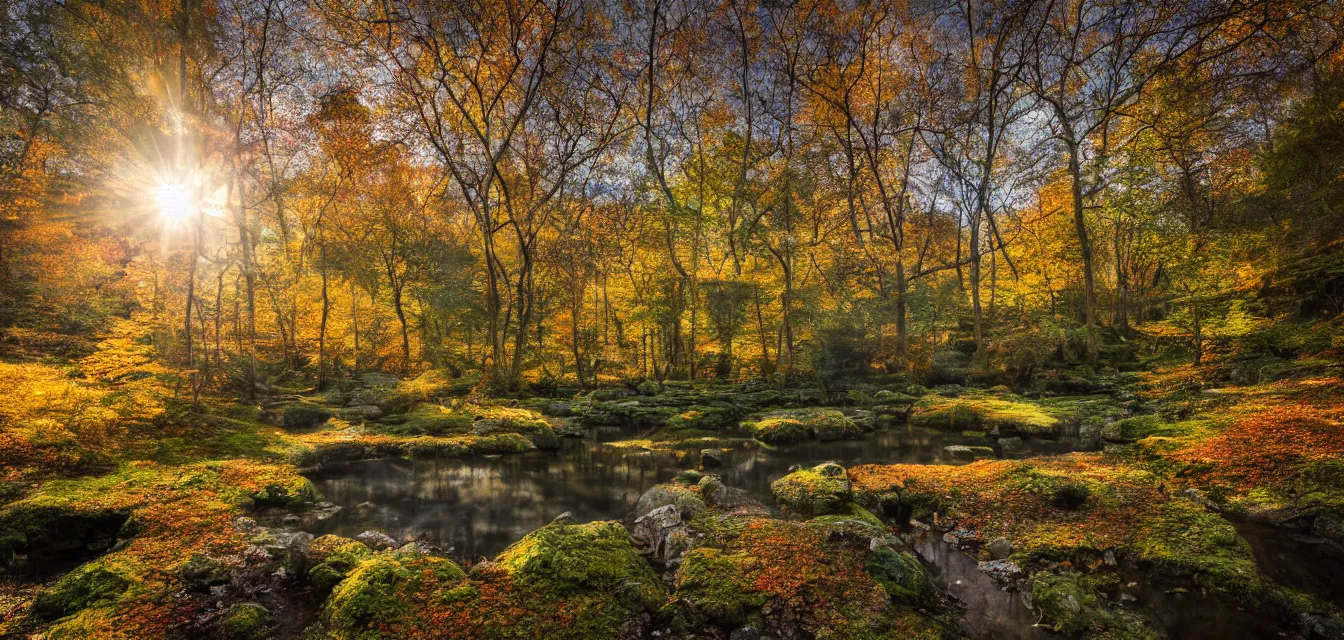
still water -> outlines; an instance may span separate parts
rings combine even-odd
[[[492,557],[515,541],[566,511],[580,521],[628,518],[642,492],[700,464],[698,449],[682,452],[648,452],[605,441],[610,433],[591,433],[585,440],[567,439],[561,451],[451,460],[372,460],[335,465],[309,475],[325,499],[342,507],[333,517],[306,527],[315,534],[335,533],[351,537],[372,528],[399,538],[414,537],[444,549],[455,559],[468,562]],[[942,447],[955,444],[985,444],[982,438],[900,427],[877,432],[861,440],[810,443],[772,450],[747,440],[725,454],[722,467],[707,470],[720,475],[725,485],[743,490],[767,505],[772,504],[768,484],[786,474],[792,465],[834,461],[847,466],[869,463],[952,463]],[[1020,456],[1070,450],[1074,443],[1064,441],[1028,442]]]

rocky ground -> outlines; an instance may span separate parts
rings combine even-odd
[[[917,537],[934,535],[976,557],[1002,590],[1029,603],[1042,626],[1067,637],[1158,638],[1166,633],[1151,608],[1125,588],[1134,580],[1150,581],[1171,593],[1197,592],[1265,620],[1287,638],[1341,638],[1344,631],[1336,604],[1266,577],[1234,522],[1257,519],[1329,545],[1344,542],[1344,386],[1335,368],[1317,368],[1271,381],[1228,379],[1227,369],[1166,366],[1144,373],[1074,371],[1031,389],[936,387],[874,379],[839,391],[746,385],[643,384],[552,398],[481,399],[469,396],[475,382],[431,372],[409,381],[369,374],[320,394],[271,388],[263,405],[246,406],[205,398],[198,409],[182,402],[181,375],[156,365],[153,353],[126,330],[69,362],[0,363],[0,382],[15,398],[0,411],[4,482],[0,484],[0,550],[9,574],[0,585],[0,636],[53,638],[732,638],[938,638],[964,635],[960,605],[937,588],[912,549]],[[556,448],[562,438],[619,426],[628,448],[699,450],[702,466],[646,493],[626,521],[578,523],[564,517],[529,534],[493,559],[462,567],[426,544],[371,531],[351,539],[302,533],[303,521],[327,517],[336,508],[315,495],[300,470],[337,461],[378,457],[457,457]],[[773,483],[774,504],[759,504],[710,474],[719,447],[746,439],[781,448],[810,440],[850,438],[905,423],[982,437],[983,444],[951,446],[956,465],[820,465],[797,469]],[[1086,452],[1018,459],[1023,439],[1074,438]]]

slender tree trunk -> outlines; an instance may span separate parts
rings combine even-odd
[[[1086,224],[1082,177],[1078,143],[1070,138],[1068,142],[1068,169],[1072,179],[1072,190],[1073,218],[1076,234],[1079,240],[1084,280],[1084,316],[1086,328],[1086,361],[1094,364],[1098,358],[1097,341],[1096,300],[1092,249]]]

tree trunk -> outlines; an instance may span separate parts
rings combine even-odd
[[[1078,143],[1070,138],[1068,144],[1068,169],[1072,179],[1072,190],[1073,220],[1080,247],[1084,280],[1084,306],[1086,358],[1087,363],[1095,363],[1098,357],[1096,311],[1096,301],[1092,250],[1086,224],[1082,177]]]

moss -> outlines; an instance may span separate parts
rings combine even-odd
[[[917,397],[896,391],[884,390],[880,390],[873,395],[873,403],[879,405],[896,405],[907,406],[912,405],[918,401]]]
[[[396,624],[411,613],[406,594],[451,584],[466,576],[461,568],[449,560],[437,557],[390,552],[375,555],[361,562],[334,590],[323,607],[322,617],[337,639],[360,638],[364,631],[384,625]]]
[[[767,418],[749,424],[753,437],[769,445],[789,445],[801,443],[811,439],[811,434],[801,421],[793,418]]]
[[[584,524],[568,524],[554,523],[535,530],[497,556],[496,563],[512,575],[518,584],[548,598],[560,599],[592,592],[620,593],[624,604],[633,609],[652,608],[662,597],[662,588],[657,576],[634,548],[629,533],[617,522],[593,522]]]
[[[881,585],[891,599],[895,602],[913,605],[930,602],[934,596],[934,588],[930,578],[924,568],[910,552],[897,550],[884,545],[874,550],[867,563],[867,570],[876,582]]]
[[[864,432],[863,428],[838,410],[814,408],[768,412],[753,420],[744,422],[743,426],[757,439],[767,444],[776,445],[785,445],[796,444],[810,439],[833,440],[859,438]]]
[[[328,534],[313,540],[308,546],[308,559],[312,566],[307,573],[307,577],[315,592],[322,596],[328,593],[345,578],[348,573],[361,562],[373,556],[373,551],[361,542],[334,535]]]
[[[849,481],[842,468],[830,463],[811,468],[793,472],[771,483],[771,491],[778,503],[785,508],[805,516],[816,516],[840,513],[847,507],[851,497]],[[836,468],[840,468],[838,475],[832,471]]]
[[[49,587],[41,591],[33,602],[32,613],[38,620],[49,621],[73,614],[84,609],[112,602],[119,598],[131,584],[130,580],[108,569],[103,563],[95,561],[81,566],[62,577]]]
[[[753,559],[742,553],[727,553],[717,548],[700,548],[692,550],[685,555],[675,577],[676,596],[694,622],[706,620],[722,626],[733,626],[742,624],[750,613],[765,604],[767,596],[756,591],[746,577]]]
[[[983,430],[1014,434],[1047,437],[1056,437],[1061,433],[1062,427],[1060,419],[1039,405],[1015,399],[1010,396],[998,397],[979,394],[970,394],[957,398],[946,398],[939,396],[926,396],[915,405],[909,422],[915,426],[951,431]]]
[[[1200,584],[1242,596],[1249,596],[1259,590],[1260,579],[1251,548],[1230,523],[1193,502],[1176,499],[1163,505],[1156,517],[1149,519],[1134,546],[1139,561],[1168,577],[1194,579]]]
[[[814,517],[808,520],[809,525],[818,526],[830,531],[842,531],[869,538],[883,535],[887,529],[886,525],[877,517],[859,505],[850,503],[843,508],[844,513],[831,514]]]
[[[441,436],[466,433],[470,429],[475,416],[470,412],[452,409],[436,404],[422,403],[414,406],[399,424],[394,424],[377,427],[379,431],[393,435],[408,436],[422,435],[433,436]]]
[[[1017,488],[1028,493],[1037,495],[1043,498],[1054,507],[1065,510],[1075,510],[1083,506],[1091,495],[1092,491],[1088,484],[1067,473],[1054,472],[1029,464],[1014,469],[1009,476],[1009,482]]]
[[[270,619],[270,612],[258,603],[240,603],[230,606],[220,621],[220,629],[224,637],[230,640],[261,640],[270,636],[268,626]]]
[[[1068,635],[1078,633],[1088,629],[1095,624],[1099,616],[1098,608],[1099,604],[1097,595],[1094,590],[1084,583],[1081,575],[1075,572],[1067,571],[1060,574],[1054,574],[1042,572],[1033,577],[1031,588],[1032,601],[1041,614],[1043,620],[1051,625],[1057,632]]]

